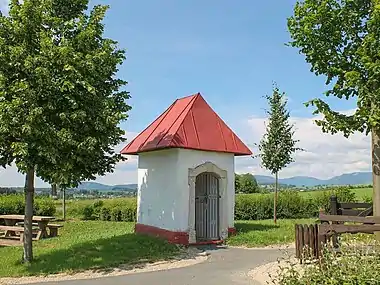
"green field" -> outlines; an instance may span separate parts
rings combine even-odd
[[[133,234],[134,223],[117,222],[87,221],[71,221],[63,223],[64,227],[59,231],[59,237],[34,242],[34,249],[35,261],[29,266],[25,266],[20,263],[23,251],[22,247],[0,247],[1,264],[0,269],[0,277],[11,277],[33,275],[44,275],[63,272],[67,272],[71,273],[91,269],[112,267],[122,264],[137,264],[143,262],[151,262],[173,258],[179,252],[179,248],[160,239]]]
[[[257,247],[272,245],[287,244],[293,242],[295,238],[294,229],[296,224],[307,224],[314,223],[316,219],[304,219],[293,220],[278,220],[276,225],[272,220],[250,221],[235,221],[235,226],[237,231],[237,235],[232,237],[228,239],[228,244],[234,246]]]
[[[372,194],[373,188],[355,188],[351,191],[354,192],[358,201],[362,201],[364,200],[372,197]],[[313,191],[309,191],[299,192],[303,195],[308,195],[311,197],[314,195],[318,195],[318,193],[325,191],[323,190],[315,190]]]
[[[134,223],[94,221],[74,221],[63,222],[64,227],[60,230],[59,237],[34,242],[34,250],[35,260],[30,266],[21,265],[22,247],[0,247],[1,264],[0,269],[0,277],[13,277],[37,275],[45,275],[57,273],[73,273],[91,269],[103,269],[117,266],[121,264],[133,265],[138,263],[172,259],[180,253],[180,248],[161,239],[133,234]],[[269,245],[286,244],[294,241],[294,223],[309,223],[315,221],[308,219],[301,220],[279,220],[276,226],[271,220],[257,221],[236,221],[237,235],[227,241],[229,245],[236,246],[259,247]]]
[[[95,221],[80,221],[84,207],[94,204],[95,200],[67,200],[67,215],[68,221],[63,223],[64,227],[59,231],[59,237],[35,242],[34,245],[35,261],[28,267],[21,264],[22,248],[18,247],[0,248],[0,255],[2,259],[0,270],[0,277],[36,275],[44,275],[63,272],[71,273],[91,269],[113,267],[122,264],[136,264],[142,261],[149,262],[174,258],[180,252],[179,248],[160,239],[137,235],[133,233],[134,223],[127,222]],[[234,246],[258,247],[277,244],[286,244],[294,242],[294,223],[314,223],[316,219],[280,219],[276,225],[270,220],[235,221],[235,226],[238,234],[228,239],[227,244]],[[135,205],[136,198],[103,199],[104,205],[113,206],[129,205],[132,210]],[[352,190],[356,195],[357,200],[365,200],[372,196],[372,188],[358,188]],[[61,217],[62,211],[62,201],[58,199],[55,203],[57,207],[56,217]],[[322,191],[312,191],[308,192],[301,192],[302,196],[307,195],[311,198]]]

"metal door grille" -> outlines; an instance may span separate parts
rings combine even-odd
[[[196,233],[197,241],[215,240],[219,239],[219,197],[220,199],[219,190],[219,181],[216,175],[212,173],[202,173],[196,177],[195,192],[195,205],[196,227]]]

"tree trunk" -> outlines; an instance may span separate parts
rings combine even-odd
[[[373,181],[373,215],[376,216],[380,216],[380,130],[374,130],[376,129],[372,130],[372,159]],[[379,241],[380,239],[380,232],[376,232],[376,236]]]
[[[63,188],[61,189],[62,193],[63,197],[62,196],[63,200],[63,219],[65,222],[66,218],[66,195],[65,188]]]
[[[277,208],[278,192],[278,172],[276,172],[275,177],[275,185],[274,202],[274,210],[273,208],[274,222],[276,225],[277,221]]]
[[[57,195],[57,185],[56,184],[52,184],[51,187],[51,195],[52,197],[56,197]]]
[[[29,263],[33,261],[32,237],[32,219],[33,215],[34,195],[34,168],[30,168],[27,172],[25,179],[25,186],[24,190],[25,196],[25,205],[24,228],[24,236],[23,243],[24,249],[23,256],[23,260],[25,263]]]

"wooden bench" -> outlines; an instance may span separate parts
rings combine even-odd
[[[63,225],[55,224],[49,224],[45,227],[49,228],[49,237],[54,237],[58,236],[58,229],[63,227]],[[17,225],[22,226],[24,225],[24,222],[21,222],[17,223]],[[35,226],[38,226],[38,223],[34,223],[31,225]]]
[[[13,226],[4,226],[0,225],[0,231],[4,231],[5,233],[4,238],[12,238],[12,234],[14,233],[18,233],[20,241],[23,241],[24,231],[25,230],[23,227]],[[40,232],[38,229],[32,229],[32,234],[36,234],[38,238],[38,236]]]
[[[22,226],[24,226],[24,222],[19,222],[15,224],[18,226],[24,227]],[[37,227],[38,227],[38,223],[32,223],[32,226]]]
[[[49,229],[50,234],[48,235],[51,237],[57,237],[58,235],[58,229],[63,227],[63,225],[55,224],[48,224],[47,226]]]

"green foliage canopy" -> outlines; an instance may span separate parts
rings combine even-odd
[[[294,9],[294,15],[288,19],[288,26],[292,39],[291,46],[298,48],[305,57],[307,62],[311,64],[311,70],[317,75],[326,75],[326,85],[332,88],[326,91],[326,96],[334,96],[340,99],[348,99],[353,97],[357,98],[357,110],[352,114],[343,114],[331,109],[327,103],[319,98],[312,100],[307,103],[316,107],[315,114],[324,114],[324,119],[316,121],[324,132],[336,133],[341,132],[347,137],[354,132],[358,131],[368,133],[380,129],[380,0],[306,0],[297,3]]]
[[[258,193],[260,189],[256,179],[252,174],[248,173],[244,174],[235,174],[235,192],[238,193],[247,193],[245,194],[254,193]]]
[[[123,158],[115,152],[112,147],[124,141],[124,132],[118,124],[127,118],[127,112],[131,109],[125,101],[130,97],[128,92],[121,90],[127,82],[117,78],[118,66],[125,60],[125,51],[117,47],[117,42],[103,37],[104,27],[102,21],[108,7],[97,5],[86,15],[89,0],[24,0],[22,4],[17,0],[11,0],[9,16],[0,15],[0,166],[5,166],[14,161],[21,173],[26,173],[28,169],[35,168],[37,176],[48,182],[71,186],[76,186],[78,182],[112,171],[116,163]]]
[[[287,110],[286,106],[287,102],[285,95],[285,93],[281,93],[278,87],[274,87],[272,95],[265,96],[268,101],[269,109],[266,111],[269,118],[269,122],[266,128],[266,132],[259,144],[259,155],[261,158],[261,164],[273,174],[278,173],[283,168],[294,161],[292,154],[296,151],[301,149],[296,147],[297,140],[293,139],[294,133],[293,125],[289,121],[290,114]]]

